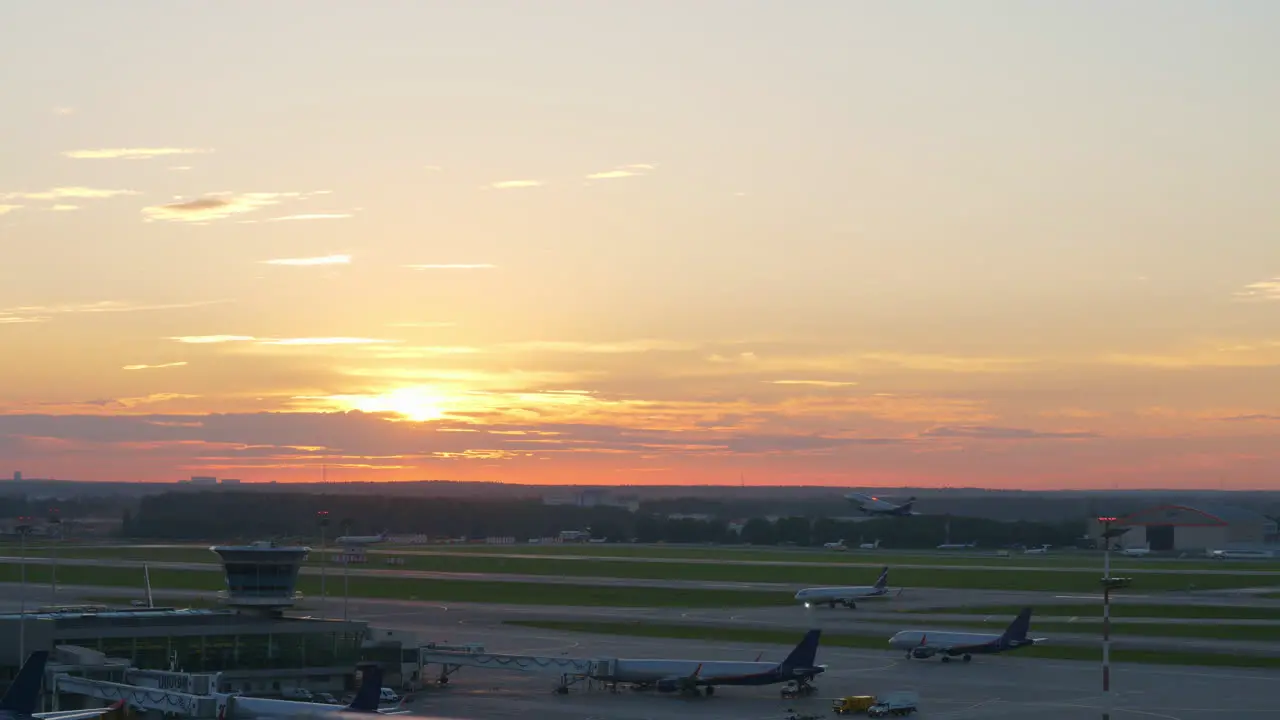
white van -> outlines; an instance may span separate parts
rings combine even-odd
[[[400,696],[392,689],[388,687],[381,687],[379,701],[383,703],[396,703],[400,701]]]

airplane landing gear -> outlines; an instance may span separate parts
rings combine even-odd
[[[966,663],[971,662],[972,658],[970,654],[966,653],[965,655],[964,653],[962,660]]]
[[[943,663],[947,663],[951,662],[951,657],[944,654],[941,658],[941,662]]]

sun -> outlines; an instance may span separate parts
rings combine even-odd
[[[425,422],[439,420],[445,417],[444,400],[440,395],[429,388],[419,387],[404,387],[383,394],[360,397],[352,402],[354,409],[372,413],[387,412],[394,413],[411,422]]]

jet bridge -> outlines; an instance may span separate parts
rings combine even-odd
[[[123,700],[132,707],[188,716],[211,718],[217,714],[216,698],[157,688],[142,687],[57,673],[54,677],[54,698],[60,693],[76,694],[111,701]]]
[[[505,670],[558,675],[560,679],[560,690],[566,690],[569,685],[590,677],[612,675],[616,665],[616,659],[575,658],[560,656],[544,656],[518,655],[478,652],[461,652],[441,650],[424,647],[419,650],[419,663],[425,669],[428,665],[435,664],[441,665],[440,684],[448,684],[450,675],[463,667],[473,667],[496,670]]]

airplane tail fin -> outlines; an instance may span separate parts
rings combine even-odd
[[[374,713],[378,712],[383,676],[381,667],[375,664],[368,664],[361,667],[362,675],[361,684],[352,702],[344,709],[349,711],[367,713]]]
[[[807,632],[803,638],[782,663],[782,667],[805,668],[814,666],[821,633],[821,629],[814,629]]]
[[[874,586],[875,588],[880,589],[886,588],[888,584],[889,567],[885,565]]]
[[[1002,640],[1019,642],[1027,640],[1032,612],[1032,607],[1025,607],[1012,622],[1004,632],[1002,636]]]
[[[18,673],[0,702],[0,711],[7,711],[16,715],[31,715],[37,711],[40,698],[40,692],[49,652],[41,650],[32,652]]]

